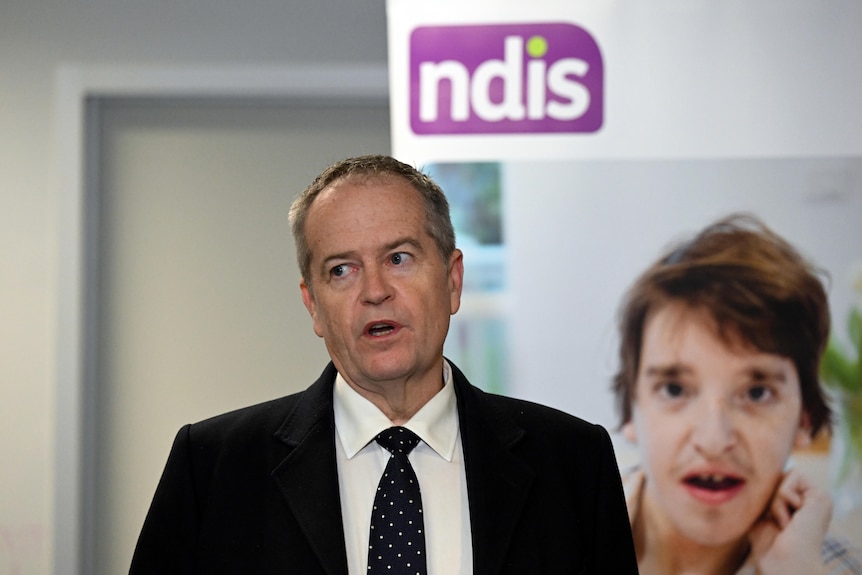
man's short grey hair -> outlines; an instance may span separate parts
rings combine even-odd
[[[447,261],[456,248],[455,235],[450,215],[449,204],[443,191],[429,176],[409,165],[385,155],[370,155],[345,159],[330,166],[319,175],[314,180],[292,203],[289,213],[289,221],[296,248],[297,260],[302,277],[309,286],[311,281],[311,254],[306,235],[306,224],[309,211],[314,201],[321,192],[340,181],[349,180],[363,181],[375,178],[400,178],[405,181],[421,195],[425,206],[427,232],[433,239],[442,258]],[[373,193],[373,187],[369,187],[369,193]],[[371,196],[368,201],[374,201]]]

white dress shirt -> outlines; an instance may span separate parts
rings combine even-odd
[[[420,483],[426,539],[427,575],[472,574],[472,546],[467,488],[457,411],[456,398],[449,364],[444,360],[443,373],[444,387],[403,426],[414,432],[422,440],[408,456]],[[371,511],[378,483],[391,454],[373,440],[378,434],[394,424],[372,403],[353,390],[339,374],[335,380],[334,407],[338,477],[349,574],[364,575],[367,569]]]

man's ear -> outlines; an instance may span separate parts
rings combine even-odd
[[[796,436],[794,442],[794,447],[798,449],[807,447],[811,444],[812,440],[811,430],[812,428],[809,413],[803,409],[800,419],[799,427],[796,432]]]
[[[450,315],[455,314],[460,307],[464,271],[463,262],[463,255],[460,249],[455,249],[450,257],[448,267],[448,285],[450,296]]]
[[[630,442],[637,445],[637,437],[636,430],[633,421],[631,419],[626,423],[622,427],[623,436]]]
[[[303,277],[300,281],[300,287],[302,300],[312,319],[314,332],[319,337],[323,337],[323,333],[321,329],[318,317],[316,302],[313,293]]]

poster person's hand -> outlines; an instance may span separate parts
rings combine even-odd
[[[749,535],[751,543],[751,557],[760,575],[808,575],[824,573],[820,552],[832,516],[832,502],[829,494],[817,488],[800,472],[791,469],[782,479],[771,502],[763,516],[752,529]]]

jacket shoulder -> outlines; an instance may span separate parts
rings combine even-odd
[[[226,412],[191,424],[191,431],[196,435],[202,436],[215,435],[222,435],[262,428],[272,427],[273,434],[278,427],[302,399],[306,391],[301,391],[296,393]]]
[[[262,436],[270,437],[281,432],[286,426],[296,424],[297,420],[300,425],[311,425],[314,419],[319,419],[332,411],[332,384],[334,380],[334,367],[330,363],[319,379],[306,390],[231,411],[208,418],[188,426],[189,436],[196,442],[242,442],[258,439]]]

